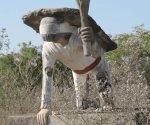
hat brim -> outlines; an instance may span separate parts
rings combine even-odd
[[[54,17],[59,18],[67,22],[71,25],[77,27],[81,27],[80,14],[79,10],[78,9],[68,8],[57,8],[53,9],[41,9],[32,11],[28,13],[22,17],[24,23],[32,28],[37,32],[39,33],[39,29],[40,23],[42,19],[42,18],[47,17]],[[88,16],[89,20],[89,25],[93,28],[94,34],[95,32],[102,42],[101,44],[103,48],[107,51],[110,51],[116,49],[117,47],[116,43],[113,42],[109,37],[94,20],[92,17]]]

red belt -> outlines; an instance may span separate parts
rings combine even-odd
[[[74,70],[75,73],[80,74],[84,74],[90,71],[96,67],[99,63],[101,59],[101,57],[97,57],[99,58],[95,58],[97,59],[91,64],[85,68],[81,70]]]

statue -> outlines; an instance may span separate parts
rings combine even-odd
[[[83,109],[83,110],[87,109],[86,103],[88,96],[88,92],[85,88],[87,83],[89,73],[94,73],[99,94],[101,103],[101,108],[105,110],[106,109],[112,109],[114,105],[113,103],[111,91],[111,85],[109,73],[106,61],[104,55],[105,52],[116,49],[117,45],[112,41],[90,16],[87,16],[89,22],[87,26],[80,28],[82,24],[80,22],[80,15],[79,10],[75,9],[65,8],[60,8],[58,9],[43,9],[34,11],[27,14],[23,18],[24,23],[28,25],[41,34],[44,42],[43,45],[42,55],[43,71],[42,92],[41,105],[41,109],[37,116],[38,123],[41,125],[47,125],[48,121],[48,116],[51,115],[51,89],[53,72],[53,68],[56,60],[60,61],[72,70],[76,94],[76,106],[78,110]],[[90,55],[86,55],[83,51],[83,45],[82,40],[92,41],[89,46],[91,46]],[[97,50],[95,55],[95,47]]]

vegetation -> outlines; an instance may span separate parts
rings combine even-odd
[[[129,34],[122,34],[115,37],[114,40],[118,45],[118,49],[117,49],[114,51],[107,53],[108,60],[111,60],[111,64],[112,62],[112,61],[117,63],[118,66],[124,64],[124,65],[128,65],[130,69],[131,70],[135,71],[139,71],[144,74],[148,84],[149,82],[150,84],[150,31],[149,31],[145,29],[144,28],[142,24],[141,26],[137,26],[133,31],[133,33]]]
[[[31,42],[25,43],[20,44],[20,50],[14,54],[14,52],[6,53],[9,48],[9,39],[5,29],[2,29],[0,33],[0,113],[0,123],[5,124],[5,119],[8,115],[30,113],[37,113],[39,109],[40,105],[41,89],[42,69],[41,52],[41,47],[33,46]],[[127,108],[150,107],[150,31],[145,29],[142,25],[134,28],[132,33],[116,35],[113,39],[118,45],[118,49],[114,51],[107,53],[106,54],[110,69],[113,87],[114,91],[113,90],[115,104],[117,107],[126,109]],[[53,100],[54,105],[53,110],[69,109],[69,107],[75,107],[75,97],[73,92],[74,88],[73,84],[71,71],[66,67],[59,62],[55,63],[54,78],[54,88],[55,100]],[[91,79],[91,93],[95,93],[96,88],[92,88],[93,82]],[[64,95],[68,95],[69,93],[69,97]],[[96,94],[93,96],[97,96]]]

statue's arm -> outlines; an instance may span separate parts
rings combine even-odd
[[[50,46],[49,46],[48,42],[44,42],[43,46],[42,55],[43,72],[42,87],[42,92],[41,103],[41,107],[40,107],[41,109],[39,113],[37,115],[37,120],[40,125],[46,125],[50,122],[49,115],[51,115],[51,110],[52,112],[51,105],[51,91],[52,81],[53,71],[55,60],[55,58],[49,54],[49,50]]]
[[[43,77],[42,90],[41,105],[41,107],[39,108],[44,109],[50,109],[51,107],[51,83],[49,82],[53,81],[51,79],[53,78],[49,77],[51,78],[47,77],[49,78],[43,78],[48,76],[44,76],[46,75],[43,73]]]
[[[89,8],[90,2],[90,0],[76,0],[77,3],[79,7],[81,22],[81,26],[80,31],[81,39],[83,43],[83,51],[84,55],[89,56],[92,54],[91,42],[95,41],[94,40],[94,38],[93,40],[94,36],[93,32],[92,27],[89,26],[88,15]]]
[[[51,86],[52,78],[47,75],[48,74],[50,74],[46,71],[48,71],[47,69],[43,67],[44,71],[43,69],[43,77],[42,90],[41,105],[40,109],[41,107],[41,109],[39,113],[37,115],[37,120],[39,124],[40,125],[48,125],[50,122],[49,116],[51,113]]]
[[[42,92],[41,103],[41,107],[39,108],[44,109],[50,109],[51,111],[51,97],[52,99],[51,92],[51,88],[53,80],[53,71],[55,60],[56,60],[54,56],[53,57],[51,53],[50,55],[49,49],[51,48],[50,44],[47,43],[49,42],[45,42],[43,45],[42,56],[42,62],[43,68],[42,66],[43,70],[42,68],[43,72],[42,70],[43,75],[42,82]]]

